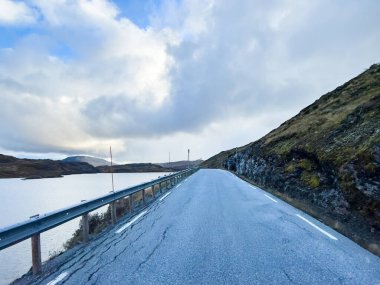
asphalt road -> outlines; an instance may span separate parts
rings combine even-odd
[[[39,279],[38,284],[190,284],[380,284],[380,259],[348,239],[299,210],[225,171],[219,170],[201,170],[170,190],[147,208],[128,220],[121,221],[113,228],[84,247],[65,257],[65,261],[52,273]]]

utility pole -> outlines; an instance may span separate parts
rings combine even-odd
[[[190,170],[190,149],[188,149],[188,167]]]
[[[235,172],[237,172],[237,169],[238,165],[237,167],[238,161],[237,150],[237,146],[235,149]]]
[[[116,224],[117,220],[116,205],[116,201],[112,202],[110,206],[111,216],[111,220],[113,225]],[[111,164],[111,168],[112,186],[112,193],[114,193],[115,192],[114,187],[113,167],[112,158],[112,149],[110,145],[110,152]]]
[[[113,169],[112,154],[112,149],[110,145],[110,152],[111,166],[110,164],[111,169],[112,185],[112,192],[116,192],[114,190],[114,182],[113,173]]]

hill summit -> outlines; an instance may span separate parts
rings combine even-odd
[[[232,171],[308,212],[374,252],[380,253],[380,84],[380,64],[375,64],[355,78],[323,96],[298,114],[259,140],[242,147],[222,152],[203,163],[203,167],[224,168]]]
[[[86,156],[83,155],[79,156],[71,156],[66,158],[61,161],[66,162],[84,162],[89,164],[95,167],[102,166],[106,166],[104,165],[110,166],[111,164],[110,162],[104,159],[99,158],[90,156]]]

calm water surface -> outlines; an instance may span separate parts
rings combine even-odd
[[[38,179],[34,180],[8,179],[0,179],[0,228],[29,219],[30,215],[41,214],[79,203],[83,200],[88,200],[108,193],[112,190],[110,174],[82,174],[80,175],[72,175],[61,178]],[[8,284],[28,271],[31,266],[31,250],[30,239],[29,239],[6,249],[0,251],[0,285]],[[43,261],[47,260],[49,256],[63,249],[63,243],[69,239],[80,223],[78,218],[41,234],[41,248]],[[115,190],[120,190],[165,175],[162,173],[118,173],[114,175]],[[104,207],[98,211],[104,211],[106,207]]]

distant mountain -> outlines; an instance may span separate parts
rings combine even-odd
[[[190,164],[190,167],[196,167],[200,165],[203,161],[204,160],[199,159],[198,160],[187,162],[189,161],[179,161],[163,163],[157,163],[157,165],[168,168],[173,169],[178,171],[183,170],[189,167]]]
[[[35,159],[21,159],[11,156],[0,154],[0,178],[43,178],[60,177],[64,175],[76,174],[91,173],[96,173],[100,172],[95,168],[87,163],[81,162],[76,162],[68,163],[61,161],[57,161],[46,159],[37,160]]]
[[[222,152],[203,163],[202,167],[217,168],[224,168],[235,172],[308,212],[379,255],[380,252],[380,64],[376,64],[355,78],[323,96],[298,114],[259,140],[238,148]]]
[[[108,165],[112,164],[108,161],[100,158],[89,156],[71,156],[61,160],[64,162],[85,162],[95,167],[100,166]]]
[[[64,175],[92,173],[109,173],[112,171],[116,173],[129,173],[152,172],[171,172],[178,171],[175,169],[161,166],[156,164],[148,163],[136,163],[121,165],[113,165],[112,169],[108,161],[102,159],[86,156],[79,156],[69,157],[63,160],[37,159],[21,159],[11,156],[0,154],[0,178],[25,178],[30,179],[45,178],[60,177]],[[89,163],[100,164],[100,166],[95,167]],[[109,165],[104,165],[105,163]]]
[[[103,173],[111,173],[112,171],[115,173],[128,173],[149,172],[171,172],[175,171],[174,169],[166,168],[156,164],[148,163],[131,163],[133,164],[115,165],[111,168],[110,166],[101,166],[97,167],[98,170]]]

